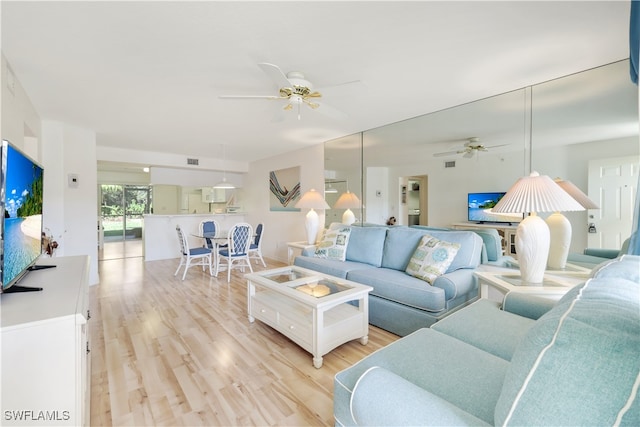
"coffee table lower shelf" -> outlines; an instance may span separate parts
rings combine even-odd
[[[321,298],[303,297],[300,291],[282,292],[264,287],[248,275],[248,320],[253,323],[257,319],[273,328],[313,355],[313,366],[321,369],[323,362],[323,356],[335,348],[351,340],[358,339],[362,345],[368,344],[368,293],[370,288],[363,286],[359,292],[350,292],[342,297],[338,293],[332,298]],[[294,297],[297,293],[301,294],[301,301]],[[357,306],[348,302],[357,300]]]

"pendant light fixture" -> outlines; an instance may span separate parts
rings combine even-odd
[[[226,181],[226,159],[225,146],[226,145],[222,144],[223,162],[223,180],[214,185],[213,188],[218,189],[235,189],[235,186],[231,183]]]

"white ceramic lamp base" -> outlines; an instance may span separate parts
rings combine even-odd
[[[348,225],[352,225],[355,221],[355,216],[351,209],[347,209],[343,214],[342,219],[342,223]]]
[[[314,209],[310,209],[306,216],[305,225],[307,232],[308,244],[312,245],[315,244],[318,231],[319,223],[319,219],[317,214]]]
[[[527,283],[542,283],[548,259],[550,236],[549,228],[544,220],[533,213],[532,215],[524,219],[517,227],[515,243],[522,280]]]
[[[548,267],[551,269],[556,269],[560,270],[565,268],[570,246],[572,233],[571,225],[568,219],[560,213],[554,213],[547,218],[546,222],[549,228],[550,234],[550,244],[548,262]]]

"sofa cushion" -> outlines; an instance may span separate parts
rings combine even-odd
[[[424,235],[406,267],[406,273],[410,275],[426,281],[431,284],[439,276],[445,273],[452,262],[460,247],[460,244],[447,242],[437,239],[430,235]]]
[[[322,240],[318,245],[315,251],[315,256],[319,258],[323,258],[341,261],[345,261],[347,249],[351,232],[351,227],[341,227],[336,229],[330,229],[325,232]]]
[[[371,367],[379,366],[409,381],[419,387],[449,402],[453,405],[487,423],[493,423],[493,412],[509,362],[463,342],[428,328],[424,328],[396,341],[368,356],[349,368],[336,374],[334,381],[334,414],[338,425],[355,425],[349,406],[351,395],[358,379]],[[388,392],[395,393],[395,389]]]
[[[427,234],[444,241],[460,244],[460,249],[456,255],[452,263],[446,271],[449,272],[464,268],[476,268],[480,263],[482,247],[482,239],[476,234],[470,231],[451,231],[425,230],[400,226],[388,228],[385,242],[382,263],[382,267],[405,271],[410,259],[418,245],[422,237]]]
[[[534,320],[516,315],[508,312],[502,311],[498,302],[482,299],[473,303],[462,310],[457,311],[431,326],[435,330],[463,341],[506,360],[510,360],[519,342],[533,325]]]
[[[637,397],[640,363],[640,289],[639,283],[620,278],[594,278],[571,290],[578,293],[574,299],[561,299],[557,305],[534,324],[514,353],[495,412],[495,425],[637,425],[640,418],[640,403]]]
[[[373,266],[363,263],[348,261],[340,261],[314,257],[308,256],[297,256],[294,261],[294,265],[327,274],[336,277],[344,279],[347,278],[347,273],[354,270],[367,269],[376,269]]]
[[[357,226],[351,226],[351,233],[346,254],[346,260],[365,263],[377,267],[381,267],[385,239],[387,231],[387,227]]]
[[[433,312],[438,312],[446,308],[446,295],[443,289],[433,286],[429,286],[422,280],[408,275],[404,272],[390,269],[380,268],[373,268],[371,269],[355,269],[348,272],[346,278],[353,281],[373,287],[371,294],[396,302],[413,307]]]

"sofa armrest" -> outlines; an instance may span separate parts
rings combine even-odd
[[[502,307],[502,310],[515,314],[535,320],[536,320],[552,308],[556,303],[556,301],[544,298],[538,296],[515,292],[508,292],[505,296]]]
[[[584,255],[596,256],[596,257],[612,259],[616,258],[620,254],[620,250],[612,249],[589,248],[585,248],[583,252]]]
[[[397,426],[403,425],[412,426],[488,426],[487,423],[455,406],[449,402],[423,389],[401,377],[381,367],[371,367],[358,379],[353,391],[350,404],[352,416],[358,425]]]
[[[438,287],[444,289],[445,293],[445,299],[448,300],[467,293],[477,288],[477,280],[474,275],[475,269],[469,269],[465,268],[463,269],[459,269],[442,275],[436,278],[433,283],[433,287]]]

